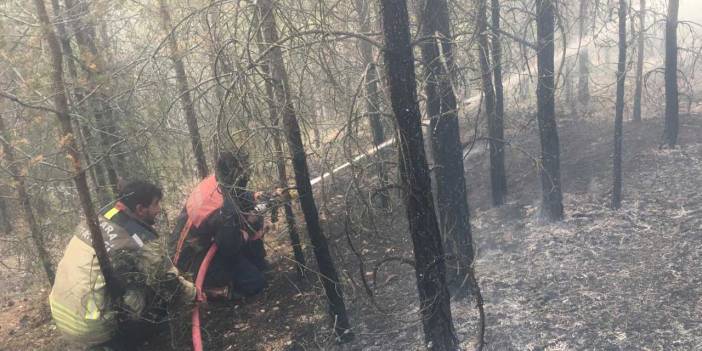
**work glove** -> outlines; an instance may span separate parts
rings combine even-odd
[[[171,268],[176,271],[177,277],[179,283],[180,289],[177,302],[180,305],[190,305],[197,301],[196,299],[199,295],[198,289],[196,287],[194,283],[188,280],[181,275],[177,273],[177,269]]]
[[[198,303],[206,303],[207,301],[207,295],[202,289],[195,286],[196,292],[195,301]]]

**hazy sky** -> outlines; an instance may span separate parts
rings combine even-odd
[[[680,0],[679,18],[680,20],[693,21],[702,24],[702,0]]]

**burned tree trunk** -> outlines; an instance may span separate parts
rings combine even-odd
[[[643,79],[643,73],[645,42],[645,30],[646,4],[646,0],[640,0],[639,19],[639,26],[637,54],[636,77],[634,99],[633,114],[632,118],[634,122],[641,122],[642,118],[641,114],[642,112],[641,107],[642,101]]]
[[[291,245],[293,249],[294,258],[297,265],[296,269],[300,278],[304,276],[304,268],[306,265],[305,257],[297,228],[294,214],[291,202],[285,201],[287,202],[283,205],[288,233],[291,241]],[[277,134],[274,138],[274,148],[278,156],[276,160],[276,164],[280,186],[287,188],[287,172],[280,138]],[[276,119],[274,127],[279,125]]]
[[[11,137],[4,124],[4,119],[0,114],[0,133],[3,137],[0,141],[9,173],[14,181],[19,201],[23,211],[30,233],[31,238],[37,253],[39,259],[46,274],[50,284],[53,285],[55,274],[50,256],[45,246],[42,234],[39,226],[37,222],[31,204],[31,200],[25,182],[25,176],[20,173],[15,160],[14,150],[11,144]]]
[[[291,202],[287,202],[283,205],[287,228],[293,250],[295,262],[298,264],[296,268],[299,277],[304,276],[305,259],[296,225],[295,217]],[[276,152],[276,166],[278,174],[279,185],[284,188],[288,188],[286,164],[282,142],[277,130],[272,134],[275,154]],[[268,76],[268,66],[264,71],[266,82],[266,90],[269,100],[269,108],[271,121],[274,128],[280,127],[278,112],[275,103],[272,85]]]
[[[491,0],[492,40],[493,73],[495,94],[495,118],[499,123],[501,128],[499,128],[500,136],[500,140],[498,145],[499,149],[502,154],[503,173],[503,184],[505,201],[506,201],[507,187],[506,172],[504,169],[504,141],[501,139],[504,139],[504,92],[502,66],[502,45],[500,33],[500,0]]]
[[[159,0],[159,6],[162,25],[164,32],[168,37],[168,41],[170,52],[170,57],[173,62],[176,75],[176,84],[189,133],[194,156],[195,158],[197,171],[200,178],[205,178],[209,173],[202,143],[194,105],[192,99],[185,69],[182,57],[182,53],[179,48],[174,28],[172,26],[169,10],[165,0]]]
[[[51,76],[54,104],[62,135],[61,144],[67,151],[74,172],[73,177],[78,193],[80,201],[91,236],[92,245],[102,274],[104,278],[107,291],[110,296],[115,298],[121,295],[121,287],[115,276],[108,256],[96,213],[94,209],[87,182],[85,172],[81,165],[80,158],[68,108],[68,104],[63,76],[63,66],[61,50],[59,41],[53,29],[43,0],[33,0],[35,5],[40,23],[45,39],[49,42],[52,70]]]
[[[358,44],[360,49],[363,63],[365,67],[366,115],[368,115],[369,123],[372,133],[374,146],[379,147],[385,140],[385,135],[380,117],[380,94],[378,86],[379,80],[377,69],[373,55],[373,48],[371,44],[364,40],[359,40]],[[386,172],[383,166],[382,157],[378,152],[377,166],[376,170],[378,174],[379,186],[380,190],[377,195],[377,203],[382,208],[387,208],[389,204],[389,193],[387,189],[388,181]],[[371,4],[369,0],[355,0],[356,9],[361,23],[360,29],[362,33],[368,33],[371,29],[370,10]]]
[[[424,3],[419,17],[425,39],[421,46],[422,60],[425,68],[427,104],[427,113],[431,120],[432,129],[431,134],[431,148],[436,166],[436,196],[440,227],[447,245],[446,251],[455,258],[456,269],[451,275],[455,282],[455,288],[461,288],[458,293],[464,296],[472,294],[473,288],[465,278],[469,271],[473,261],[473,253],[469,206],[467,199],[463,160],[463,152],[458,121],[456,100],[451,81],[453,58],[448,7],[445,0],[428,0]]]
[[[478,35],[479,55],[479,59],[481,70],[481,74],[488,125],[490,160],[490,173],[492,196],[492,202],[494,206],[500,206],[504,204],[506,199],[506,181],[504,159],[504,133],[503,120],[497,116],[496,105],[496,97],[495,88],[493,84],[493,76],[490,63],[490,51],[488,38],[487,19],[487,0],[479,0],[476,15],[476,19]]]
[[[322,278],[322,282],[329,304],[330,313],[334,324],[335,333],[340,341],[349,341],[353,335],[351,331],[339,278],[331,256],[327,241],[320,225],[318,213],[311,186],[306,156],[298,122],[290,92],[287,74],[281,48],[276,45],[278,38],[273,3],[269,0],[260,0],[257,5],[260,12],[261,26],[265,43],[273,46],[268,53],[271,72],[271,81],[276,104],[281,110],[288,147],[291,154],[296,183],[299,195],[299,200],[307,226],[308,233]]]
[[[456,99],[451,82],[451,70],[454,64],[451,41],[450,22],[447,3],[443,0],[429,0],[422,3],[419,15],[424,40],[420,46],[424,68],[425,82],[425,93],[427,97],[426,110],[431,122],[431,150],[436,167],[436,203],[438,207],[438,220],[448,254],[455,268],[449,272],[452,282],[451,287],[456,289],[457,294],[464,297],[472,294],[473,290],[470,279],[466,279],[473,261],[473,253],[469,206],[467,200],[462,147],[458,122]]]
[[[617,81],[614,132],[613,180],[612,209],[619,209],[621,206],[622,190],[622,154],[623,132],[624,95],[626,71],[626,17],[627,6],[625,0],[619,0],[619,51],[617,75]]]
[[[677,31],[679,0],[669,0],[668,5],[667,14],[665,44],[666,48],[665,63],[665,99],[666,103],[665,112],[665,121],[664,128],[663,143],[669,147],[673,148],[678,142],[679,116],[679,107],[677,77]]]
[[[420,122],[421,117],[417,100],[413,54],[410,42],[409,21],[405,0],[381,0],[380,5],[384,36],[386,46],[384,54],[392,108],[398,125],[400,156],[399,155],[401,181],[404,188],[407,216],[414,249],[416,275],[425,341],[434,350],[455,350],[458,343],[456,337],[451,314],[449,293],[446,282],[446,270],[440,233],[431,195],[431,185]]]
[[[288,188],[286,164],[282,142],[280,135],[280,110],[276,102],[276,98],[274,89],[270,74],[271,68],[271,63],[269,58],[265,57],[263,63],[260,68],[264,81],[267,100],[271,124],[275,130],[271,134],[273,141],[273,145],[276,156],[275,160],[278,176],[279,187]],[[304,276],[305,259],[301,244],[291,203],[287,200],[283,206],[288,232],[293,250],[294,258],[297,265],[296,270],[300,279]],[[259,43],[259,48],[262,52],[266,50],[265,43],[260,25],[260,12],[256,11],[253,24],[256,29],[256,37]]]
[[[560,221],[563,217],[563,211],[560,174],[560,158],[559,141],[555,113],[554,82],[554,9],[553,0],[537,0],[536,4],[538,48],[537,57],[538,80],[537,91],[537,116],[539,128],[541,148],[541,163],[540,167],[542,190],[542,202],[541,215],[549,221]]]

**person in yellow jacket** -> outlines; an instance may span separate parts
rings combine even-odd
[[[49,297],[52,316],[58,329],[69,341],[82,346],[105,350],[130,350],[158,332],[165,323],[168,309],[178,307],[184,307],[194,302],[197,293],[194,285],[183,277],[173,265],[167,255],[165,239],[160,237],[152,227],[160,211],[160,202],[163,196],[161,189],[150,183],[142,181],[134,181],[121,188],[118,202],[111,208],[100,215],[100,224],[106,248],[119,283],[124,289],[124,293],[115,302],[108,296],[88,230],[81,226],[70,241],[58,266],[55,282]]]

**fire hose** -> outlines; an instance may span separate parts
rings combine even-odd
[[[203,351],[201,332],[200,313],[200,304],[207,301],[207,294],[205,293],[204,284],[205,278],[210,265],[218,249],[218,245],[213,241],[199,267],[195,282],[196,292],[196,303],[192,313],[192,338],[194,351]],[[247,233],[242,231],[242,235]],[[248,241],[248,236],[244,238]]]
[[[212,243],[203,260],[199,268],[195,283],[197,291],[196,303],[192,313],[192,339],[194,351],[203,351],[200,322],[200,303],[206,301],[206,296],[203,289],[204,282],[206,274],[212,260],[218,249],[217,243]]]
[[[215,255],[218,249],[217,244],[213,242],[200,265],[195,282],[196,292],[197,290],[196,302],[192,314],[192,339],[194,351],[203,351],[201,331],[200,314],[200,304],[207,301],[207,297],[204,288],[204,281],[211,262]],[[279,201],[280,193],[276,194],[257,193],[255,197],[257,204],[255,210],[259,215],[263,213],[273,206],[276,201]],[[296,199],[298,196],[296,190],[288,190],[288,199]],[[242,231],[246,241],[247,239],[246,232]],[[260,239],[259,236],[254,239]],[[178,255],[176,254],[176,262]],[[189,227],[186,223],[186,228]],[[256,228],[259,230],[263,228]]]

